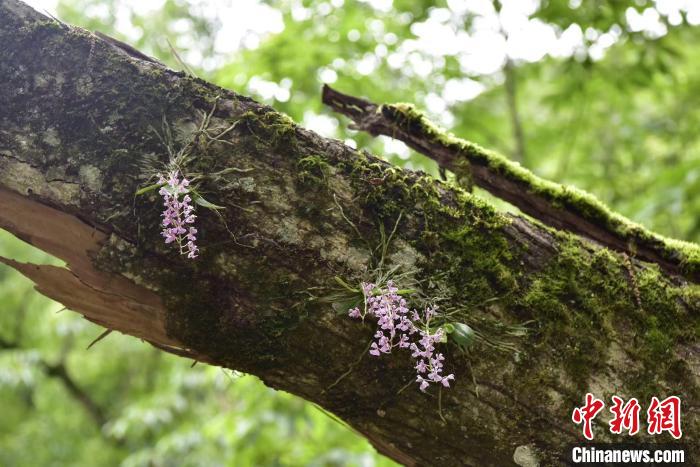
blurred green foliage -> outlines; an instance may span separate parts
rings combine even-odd
[[[397,164],[437,174],[434,163],[397,145],[352,131],[319,103],[321,83],[330,82],[343,92],[366,96],[376,102],[412,101],[458,135],[510,155],[541,176],[588,190],[623,214],[663,234],[692,241],[700,240],[700,113],[700,70],[695,65],[700,58],[698,14],[673,8],[670,0],[571,0],[461,1],[398,0],[392,1],[227,0],[164,0],[158,3],[121,0],[60,0],[56,12],[64,21],[114,35],[179,69],[168,40],[199,76],[268,103],[303,123],[380,155]],[[0,399],[4,410],[0,422],[0,465],[122,465],[127,466],[214,465],[358,465],[394,465],[374,452],[367,442],[311,405],[289,395],[269,390],[253,377],[232,374],[164,354],[132,338],[112,334],[88,351],[84,349],[102,331],[34,292],[30,283],[5,267],[0,267]],[[491,24],[493,41],[534,48],[543,46],[502,15],[493,32],[494,11],[512,12],[514,8],[524,11],[525,23],[549,26],[553,38],[578,37],[579,41],[569,51],[525,59],[514,53],[491,70],[479,71],[478,44],[463,42]],[[0,255],[38,262],[52,260],[5,234],[0,236]],[[248,27],[236,16],[252,10],[266,32],[230,29]]]

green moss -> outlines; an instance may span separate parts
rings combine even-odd
[[[380,161],[372,161],[363,153],[357,152],[355,157],[339,161],[337,168],[349,176],[355,197],[365,213],[350,215],[352,219],[372,219],[372,229],[363,228],[362,222],[357,222],[367,239],[373,244],[379,244],[377,223],[383,223],[386,231],[392,229],[399,214],[405,214],[398,233],[408,230],[417,233],[415,238],[402,237],[420,252],[420,258],[430,258],[427,262],[416,264],[420,273],[416,278],[428,296],[451,296],[462,311],[501,294],[506,295],[517,286],[517,278],[513,276],[512,262],[516,256],[501,229],[512,221],[480,198],[451,183],[440,182],[425,174],[401,170]],[[316,158],[305,158],[299,162],[312,170],[320,164]],[[407,206],[411,206],[409,214],[405,212]]]
[[[612,344],[616,343],[627,350],[626,356],[632,363],[620,375],[625,387],[635,388],[637,397],[646,398],[659,392],[658,380],[674,381],[674,391],[685,394],[697,390],[689,366],[678,358],[672,350],[680,343],[697,341],[700,320],[687,316],[680,297],[694,296],[696,287],[673,286],[666,282],[657,265],[640,268],[630,277],[626,259],[607,249],[586,250],[573,236],[559,234],[558,252],[547,267],[533,277],[524,294],[511,304],[517,308],[522,307],[536,319],[536,339],[538,347],[547,350],[554,359],[562,363],[569,377],[582,390],[589,388],[592,375],[600,375],[610,358],[623,358],[612,354]],[[529,359],[536,359],[537,349],[529,354]],[[635,298],[635,288],[639,294],[640,304]]]
[[[442,247],[459,253],[451,259],[451,263],[447,269],[449,280],[455,288],[456,297],[461,297],[461,303],[467,308],[511,291],[518,286],[512,274],[510,264],[514,256],[505,238],[496,230],[471,222],[457,229],[440,232],[443,242]]]
[[[41,20],[30,22],[22,27],[21,30],[23,32],[32,32],[38,30],[42,30],[46,31],[50,30],[61,31],[65,31],[68,27],[68,26],[58,21],[51,19],[44,19],[46,20]]]
[[[581,276],[585,271],[589,273],[591,268],[589,255],[572,239],[563,239],[559,253],[548,267],[534,278],[525,294],[516,301],[516,305],[524,308],[534,315],[537,322],[538,339],[544,347],[550,346],[556,350],[554,358],[562,363],[569,376],[580,388],[584,388],[589,382],[590,375],[598,370],[605,363],[606,340],[600,337],[608,334],[608,326],[606,318],[606,304],[598,298],[607,286],[608,281],[600,277],[590,277],[586,280]]]
[[[460,159],[451,166],[452,170],[455,175],[455,179],[458,184],[467,190],[471,192],[473,189],[474,182],[470,162],[466,159]]]
[[[682,300],[686,303],[693,309],[700,309],[700,285],[690,284],[681,289],[680,296]]]
[[[397,121],[408,130],[426,135],[432,141],[464,156],[470,163],[487,167],[489,170],[525,187],[530,192],[543,198],[553,206],[572,212],[616,235],[626,243],[632,251],[640,247],[648,248],[657,252],[664,259],[678,265],[687,273],[695,274],[700,272],[700,246],[687,242],[667,238],[652,232],[612,211],[607,206],[592,195],[574,187],[562,185],[543,179],[516,163],[499,154],[457,137],[433,124],[411,104],[400,103],[380,106],[378,112],[384,113],[391,119]],[[465,171],[461,169],[455,172],[458,177]]]
[[[296,124],[289,116],[272,110],[266,111],[260,113],[250,110],[244,113],[240,116],[239,121],[257,140],[260,146],[284,149],[292,153],[296,146]]]
[[[300,183],[303,185],[311,187],[327,187],[327,178],[330,172],[330,166],[322,156],[318,155],[311,155],[301,158],[297,163],[297,177]]]
[[[362,152],[357,152],[357,157],[350,162],[341,162],[338,167],[350,174],[355,189],[365,205],[379,218],[395,218],[405,206],[412,206],[424,217],[429,229],[432,229],[431,218],[440,219],[446,214],[451,219],[474,216],[474,221],[479,222],[489,220],[501,225],[509,222],[504,216],[497,214],[493,207],[481,199],[472,195],[459,186],[449,183],[440,183],[427,174],[405,171],[382,162],[371,162]]]
[[[658,317],[652,315],[647,318],[647,323],[646,330],[644,334],[644,343],[650,353],[658,356],[662,358],[670,351],[673,342],[669,336],[664,330],[660,328]]]

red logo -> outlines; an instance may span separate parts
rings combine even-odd
[[[593,440],[593,435],[591,426],[591,422],[599,412],[603,409],[605,405],[603,401],[594,397],[591,393],[586,393],[586,402],[584,406],[575,408],[572,414],[572,419],[574,423],[579,424],[583,423],[583,435],[589,440]]]
[[[676,439],[680,439],[682,435],[681,424],[680,398],[676,396],[671,396],[661,401],[656,397],[652,397],[647,412],[647,431],[651,436],[667,432]],[[608,424],[610,432],[619,435],[625,432],[630,436],[636,435],[640,429],[639,415],[641,410],[641,406],[635,397],[626,402],[620,397],[613,395],[610,410],[613,416]],[[583,436],[589,440],[593,440],[592,422],[605,406],[604,402],[588,392],[585,397],[585,402],[583,406],[574,408],[572,415],[572,421],[578,425],[582,425]]]
[[[671,396],[661,401],[656,397],[653,397],[647,412],[648,430],[648,434],[660,434],[665,431],[669,432],[675,439],[679,439],[682,435],[680,424],[680,406],[681,402],[679,398],[675,396]]]
[[[621,434],[623,430],[627,430],[629,435],[632,436],[636,434],[639,430],[639,418],[640,406],[636,398],[630,399],[627,403],[623,405],[623,400],[617,396],[612,396],[613,405],[610,409],[614,416],[614,417],[609,423],[611,433],[617,434]]]

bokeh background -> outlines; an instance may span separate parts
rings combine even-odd
[[[347,93],[366,96],[377,102],[413,102],[456,134],[503,153],[542,176],[588,190],[625,215],[661,233],[692,241],[700,241],[700,112],[700,2],[696,0],[327,0],[34,0],[28,3],[67,22],[117,37],[177,68],[182,68],[167,42],[198,76],[270,104],[323,135],[341,139],[405,167],[437,174],[433,163],[389,138],[373,139],[353,131],[320,104],[320,88],[324,81]],[[0,265],[0,466],[385,466],[396,465],[376,454],[368,443],[322,410],[293,396],[268,389],[254,377],[199,365],[160,352],[135,339],[113,334],[86,351],[86,347],[103,331],[36,293],[28,281]],[[47,264],[56,261],[0,231],[0,256]]]

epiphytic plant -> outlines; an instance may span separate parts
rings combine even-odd
[[[223,207],[207,201],[198,190],[199,184],[206,180],[214,184],[225,183],[224,176],[233,172],[245,173],[253,169],[229,168],[209,174],[198,173],[184,170],[197,155],[206,154],[213,143],[230,144],[224,137],[236,128],[238,121],[226,126],[211,128],[211,121],[216,108],[216,103],[209,113],[201,112],[201,122],[198,128],[188,136],[184,144],[180,144],[178,149],[167,121],[163,118],[162,133],[154,131],[168,151],[168,163],[161,163],[154,157],[143,157],[143,175],[153,183],[136,191],[135,196],[142,195],[157,189],[162,198],[164,209],[161,215],[161,233],[166,243],[176,245],[181,254],[193,259],[198,256],[199,248],[196,243],[198,231],[194,224],[197,217],[195,213],[195,205],[215,211],[223,222],[227,230],[233,235],[219,212]],[[155,177],[156,183],[152,182]]]
[[[187,257],[193,259],[197,257],[198,249],[195,243],[197,230],[193,225],[195,221],[194,206],[191,205],[192,199],[189,193],[190,181],[180,174],[178,170],[173,170],[165,177],[161,174],[157,174],[162,185],[158,193],[163,197],[165,209],[162,214],[162,235],[165,239],[166,244],[174,243],[178,245],[180,254],[187,254]]]
[[[449,388],[449,381],[454,379],[454,375],[450,374],[446,376],[442,374],[444,357],[442,353],[436,351],[435,344],[446,341],[446,334],[442,328],[431,328],[431,321],[437,314],[437,308],[428,306],[421,312],[408,308],[406,300],[399,294],[399,290],[392,281],[388,281],[385,289],[377,288],[373,283],[361,283],[364,297],[364,310],[356,307],[349,310],[349,317],[363,319],[369,315],[377,319],[377,328],[369,352],[372,355],[390,354],[394,348],[410,350],[416,362],[415,368],[417,373],[416,381],[420,384],[420,390],[425,391],[431,383],[439,383]]]

